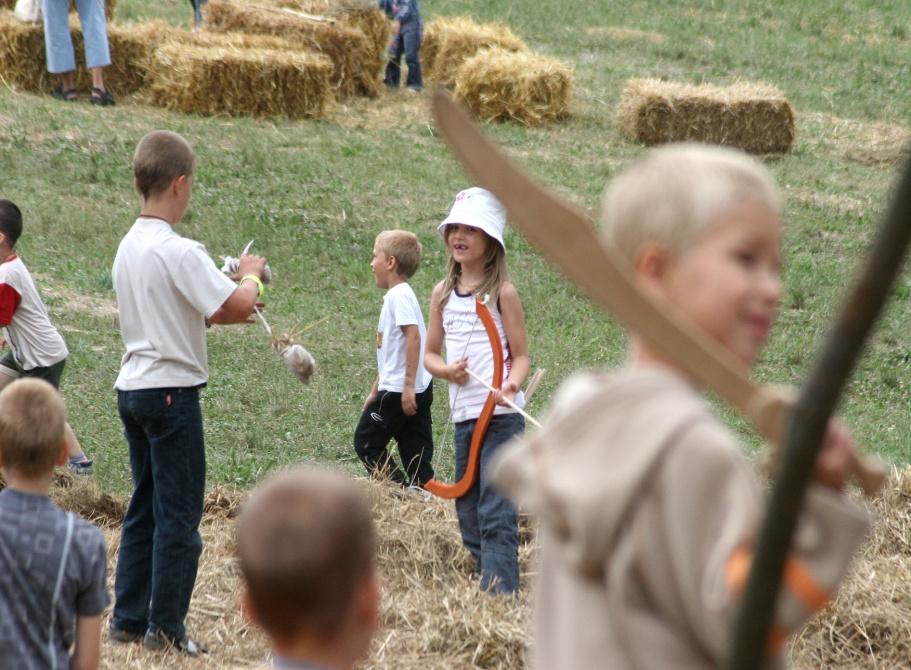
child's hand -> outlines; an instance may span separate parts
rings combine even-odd
[[[266,259],[261,256],[250,254],[245,254],[240,257],[239,261],[238,270],[232,278],[238,280],[247,275],[254,275],[262,279],[264,274],[266,263]]]
[[[820,484],[839,491],[843,489],[847,471],[856,449],[854,438],[849,428],[838,419],[832,419],[829,423],[823,442],[823,446],[817,458],[814,471],[814,479]]]
[[[498,405],[504,406],[508,406],[506,400],[513,403],[515,402],[515,397],[518,392],[518,385],[513,382],[506,381],[508,382],[503,385],[502,389],[495,394],[495,400]]]
[[[376,399],[377,391],[371,390],[367,395],[365,399],[362,407],[362,411],[365,411],[370,404]]]
[[[8,347],[7,346],[7,342],[4,337],[0,336],[0,349]]]
[[[417,412],[417,405],[415,392],[413,388],[405,388],[402,393],[401,398],[401,404],[403,413],[407,416],[414,416]]]
[[[464,385],[469,380],[469,376],[466,370],[468,363],[468,358],[462,358],[447,367],[447,379],[459,385]]]

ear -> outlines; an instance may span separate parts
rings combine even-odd
[[[398,259],[394,256],[387,256],[387,266],[389,270],[397,270],[398,266]]]
[[[243,615],[249,622],[258,627],[261,627],[257,613],[248,589],[245,585],[237,599],[237,605]]]
[[[646,281],[661,281],[667,274],[670,264],[670,257],[668,253],[664,248],[654,245],[648,245],[641,248],[636,257],[634,264],[635,273],[638,279]]]
[[[364,579],[357,598],[355,615],[358,621],[362,626],[373,628],[377,625],[379,618],[381,595],[380,581],[377,575],[374,574]]]

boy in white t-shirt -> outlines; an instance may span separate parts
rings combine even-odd
[[[219,271],[200,243],[180,236],[174,229],[188,208],[196,157],[183,137],[168,131],[153,131],[141,139],[133,158],[134,184],[141,197],[141,214],[119,244],[112,271],[125,350],[117,380],[118,407],[128,445],[134,490],[124,521],[115,576],[115,601],[109,638],[121,642],[142,642],[147,649],[173,648],[193,657],[207,649],[187,637],[184,624],[196,576],[202,542],[197,528],[202,516],[205,479],[205,453],[199,392],[208,380],[206,333],[207,325],[247,322],[261,294],[265,258],[243,254],[234,282]]]
[[[0,390],[16,379],[33,377],[43,379],[59,390],[62,373],[69,353],[62,337],[51,321],[47,310],[28,269],[15,251],[15,246],[23,231],[23,219],[20,209],[11,201],[0,198],[0,324],[4,329],[5,337],[0,337],[0,347],[9,345],[9,350],[0,360]],[[68,451],[68,466],[75,474],[92,474],[93,463],[85,454],[70,425],[66,423],[65,428]]]
[[[398,484],[420,486],[433,477],[432,463],[433,445],[431,421],[432,379],[423,364],[426,335],[426,329],[419,303],[407,280],[414,274],[420,263],[422,247],[414,234],[402,230],[382,231],[376,238],[371,265],[378,288],[386,289],[376,335],[378,376],[364,402],[362,414],[355,431],[354,448],[369,472],[374,475],[385,475]],[[397,441],[401,467],[396,465],[386,448],[391,438]]]

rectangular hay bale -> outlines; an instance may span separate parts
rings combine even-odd
[[[626,82],[617,114],[620,129],[627,138],[650,145],[681,141],[694,141],[735,147],[751,153],[783,153],[790,150],[796,135],[793,109],[781,92],[773,86],[761,83],[740,83],[725,87],[707,84],[695,85],[649,79],[633,79]]]
[[[213,0],[206,6],[207,28],[215,31],[255,33],[285,38],[301,48],[327,55],[334,66],[330,81],[339,98],[357,95],[372,97],[378,95],[385,58],[374,50],[373,45],[361,29],[345,25],[307,19],[284,11],[280,8],[257,5],[244,5]]]
[[[509,51],[528,51],[526,44],[506,26],[498,23],[488,23],[480,24],[467,17],[438,17],[427,23],[421,48],[422,69],[426,78],[450,87],[455,85],[456,72],[463,63],[482,49],[497,47]]]
[[[538,125],[568,116],[573,70],[557,60],[527,52],[518,52],[493,48],[480,51],[468,60],[456,71],[454,95],[482,120],[513,120],[528,125]]]
[[[149,90],[149,97],[155,104],[178,111],[208,115],[252,116],[321,117],[333,102],[330,80],[332,65],[326,56],[301,51],[293,52],[271,49],[188,46],[181,44],[170,44],[156,49],[154,57],[154,65],[157,75]]]
[[[59,77],[47,72],[43,25],[19,22],[10,11],[0,11],[0,74],[10,84],[28,91],[48,93],[59,84]],[[139,28],[132,26],[108,25],[108,37],[112,64],[104,69],[105,86],[117,97],[134,93],[146,86],[148,67],[153,47]],[[88,92],[91,87],[91,74],[84,66],[84,55],[82,33],[77,21],[72,17],[70,23],[77,66],[76,88],[82,92]]]
[[[384,58],[391,40],[391,22],[373,0],[271,0],[275,6],[286,8],[310,14],[324,16],[345,25],[361,29],[368,38],[373,46],[374,50]]]

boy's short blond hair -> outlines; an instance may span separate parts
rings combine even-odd
[[[246,581],[248,594],[257,620],[271,637],[289,641],[306,636],[331,640],[341,632],[360,588],[375,574],[375,531],[368,501],[355,482],[340,474],[314,467],[302,467],[283,472],[256,489],[243,509],[237,523],[237,548],[241,571]]]
[[[179,176],[192,176],[195,169],[195,154],[186,140],[178,134],[168,131],[157,130],[146,134],[139,142],[134,153],[133,168],[136,188],[143,197],[148,198],[162,193]]]
[[[0,392],[0,453],[4,466],[25,477],[36,477],[51,472],[61,455],[65,439],[66,410],[60,393],[48,382],[35,378],[26,378],[14,381]]]
[[[412,233],[404,230],[388,230],[380,233],[376,239],[376,245],[388,257],[394,257],[397,262],[398,273],[406,278],[411,278],[417,270],[421,262],[422,247],[416,236]]]
[[[674,257],[683,252],[711,226],[724,211],[744,201],[757,203],[779,216],[781,208],[780,196],[767,169],[755,159],[735,150],[696,144],[676,144],[652,150],[635,162],[611,182],[605,192],[602,209],[602,234],[607,244],[618,251],[633,264],[644,245],[652,243],[663,248]]]

